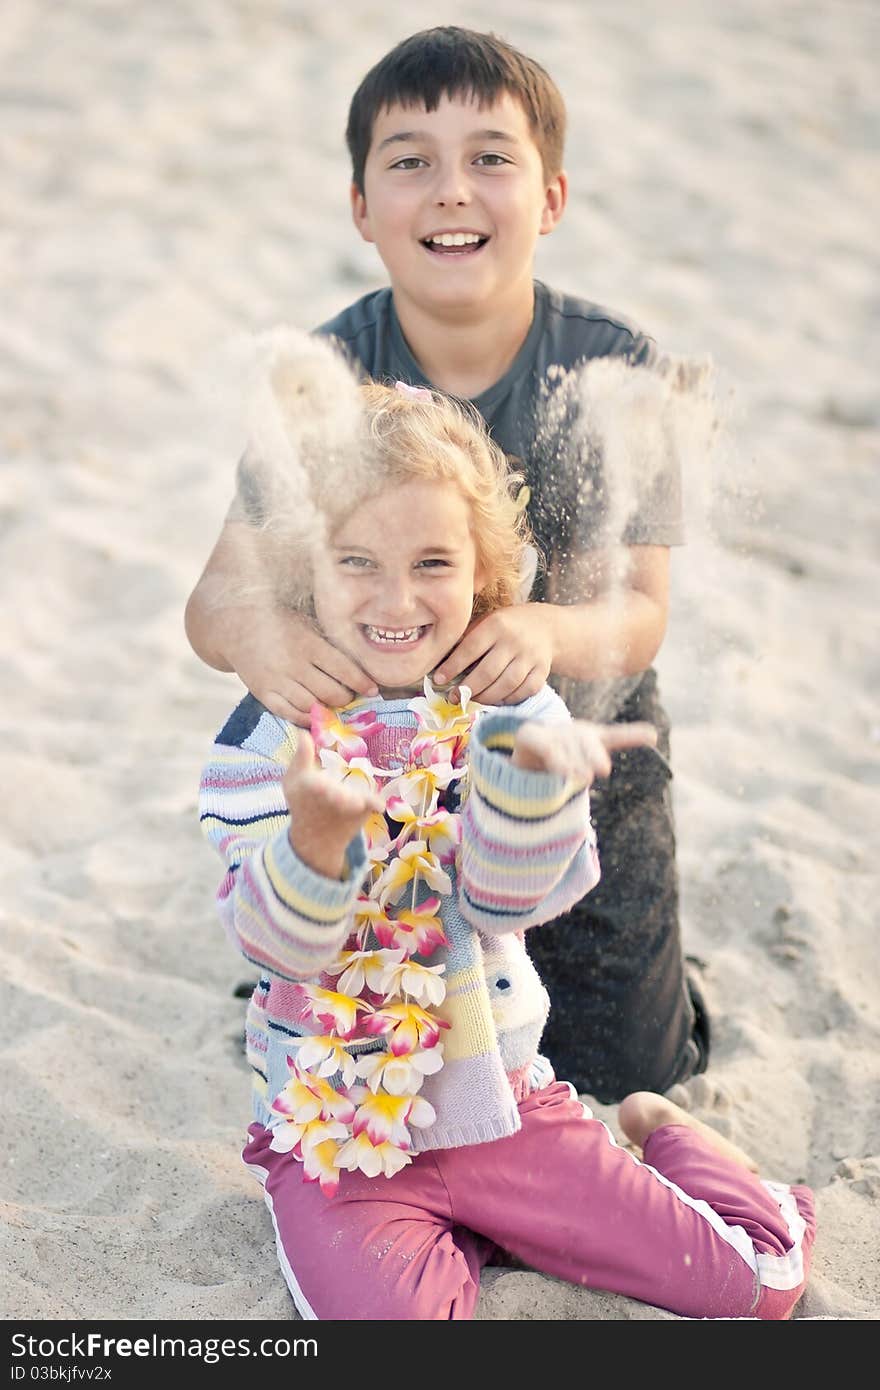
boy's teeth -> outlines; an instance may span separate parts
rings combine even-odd
[[[418,636],[421,629],[417,627],[402,631],[393,631],[365,625],[369,638],[387,641],[394,641],[405,642],[415,640]]]
[[[431,236],[430,243],[437,245],[441,245],[447,247],[468,245],[478,243],[481,239],[478,234],[468,233],[445,233]]]

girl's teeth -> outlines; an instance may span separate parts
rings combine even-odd
[[[419,627],[403,631],[393,631],[376,628],[368,625],[366,629],[371,640],[379,640],[389,642],[397,641],[402,643],[415,640],[421,631]]]

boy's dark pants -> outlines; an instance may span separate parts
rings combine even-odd
[[[655,673],[650,670],[617,717],[620,722],[647,720],[658,729],[658,748],[625,751],[614,756],[612,776],[591,788],[591,812],[597,832],[602,876],[599,886],[566,915],[529,933],[528,948],[550,996],[551,1014],[541,1045],[559,1077],[605,1104],[619,1100],[630,1091],[644,1089],[661,1092],[706,1068],[709,1048],[709,1023],[700,993],[685,977],[678,923],[678,894],[669,764],[669,724],[658,697]]]

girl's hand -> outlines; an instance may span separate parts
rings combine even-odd
[[[588,788],[597,777],[607,777],[611,771],[611,753],[617,750],[656,745],[656,731],[650,724],[637,722],[601,725],[582,720],[562,724],[551,724],[526,721],[517,732],[512,759],[513,765],[525,770],[553,772],[563,775]]]
[[[344,873],[346,847],[373,813],[383,811],[382,799],[360,778],[353,777],[342,783],[336,781],[316,763],[313,739],[306,731],[299,731],[296,750],[284,777],[282,785],[291,817],[291,825],[288,833],[291,846],[300,859],[310,868],[326,877],[340,879]]]

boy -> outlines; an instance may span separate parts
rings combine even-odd
[[[537,585],[530,602],[477,620],[434,675],[438,685],[466,675],[475,699],[486,704],[517,703],[537,691],[552,671],[577,716],[593,714],[597,681],[628,677],[618,720],[649,720],[658,730],[660,751],[641,749],[618,755],[611,780],[593,802],[604,879],[552,932],[536,933],[532,951],[553,1000],[552,1022],[543,1044],[558,1076],[607,1104],[638,1088],[661,1091],[705,1068],[708,1052],[706,1013],[685,982],[680,944],[668,764],[668,728],[650,666],[665,633],[668,599],[668,546],[682,541],[677,478],[663,479],[626,526],[627,574],[623,593],[609,593],[610,558],[601,542],[602,462],[577,450],[571,416],[576,404],[559,389],[559,409],[546,408],[559,374],[593,357],[620,356],[635,365],[650,364],[655,352],[650,340],[599,307],[553,292],[531,278],[537,237],[552,232],[565,210],[568,180],[562,168],[565,113],[560,93],[540,66],[494,36],[445,26],[417,34],[399,44],[366,75],[351,103],[347,135],[353,166],[352,215],[361,237],[374,243],[389,273],[391,288],[367,295],[316,331],[334,336],[367,377],[435,387],[471,402],[485,418],[497,443],[527,473],[530,523],[548,559],[548,580]],[[302,617],[278,608],[273,616],[222,601],[228,575],[256,572],[259,562],[251,522],[260,520],[245,458],[240,469],[238,497],[187,610],[187,633],[198,656],[219,670],[234,670],[267,709],[306,728],[314,700],[335,707],[376,691],[370,679]],[[569,423],[547,428],[548,417]]]

